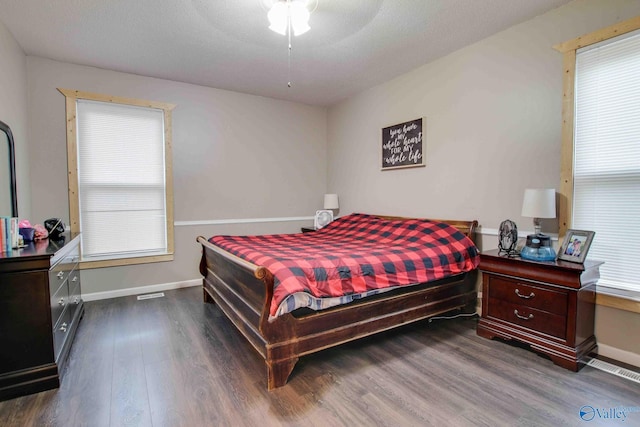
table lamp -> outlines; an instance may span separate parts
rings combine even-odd
[[[522,211],[522,217],[533,217],[534,230],[535,234],[541,234],[541,218],[556,218],[555,193],[555,189],[525,189]]]

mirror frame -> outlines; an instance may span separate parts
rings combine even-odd
[[[11,130],[9,126],[0,120],[0,130],[4,132],[7,136],[9,148],[10,186],[10,190],[12,202],[12,217],[17,217],[18,215],[17,191],[16,184],[15,157],[15,151],[13,135]]]

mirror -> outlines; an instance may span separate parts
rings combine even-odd
[[[9,126],[0,121],[0,216],[9,216],[18,217],[15,165],[15,150],[13,136]]]

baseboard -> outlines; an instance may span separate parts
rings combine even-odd
[[[254,223],[280,222],[299,221],[313,221],[315,217],[313,216],[302,216],[298,217],[285,217],[263,218],[253,218],[231,219],[219,219],[183,221],[174,221],[174,226],[188,226],[211,225],[239,224]]]
[[[640,367],[640,354],[635,353],[613,347],[602,343],[598,343],[598,354],[636,367]]]
[[[136,287],[121,289],[110,291],[98,292],[83,294],[82,297],[84,301],[91,301],[115,298],[127,296],[144,294],[190,287],[198,286],[202,286],[202,279],[194,279],[185,281],[159,284]]]

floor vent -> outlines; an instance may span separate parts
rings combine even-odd
[[[586,364],[600,370],[610,373],[614,375],[618,376],[640,383],[640,373],[635,372],[597,359],[592,359]]]
[[[159,292],[159,293],[146,294],[137,296],[137,300],[144,300],[156,298],[160,298],[165,296],[163,292]]]

